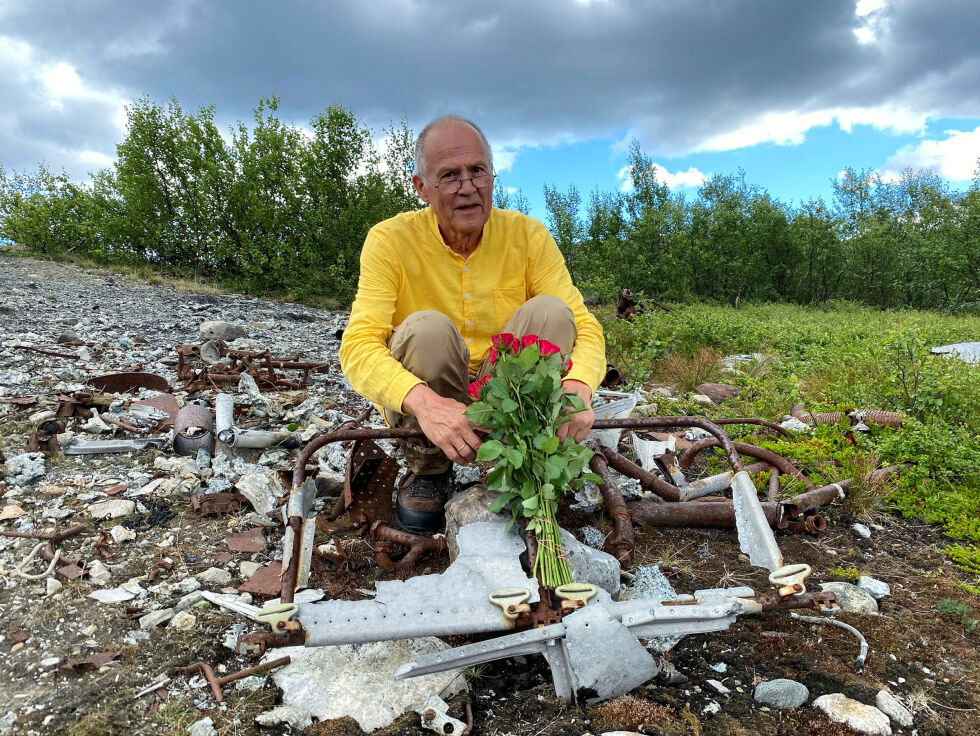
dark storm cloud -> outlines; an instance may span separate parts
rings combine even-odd
[[[174,94],[186,108],[213,103],[221,120],[247,119],[260,96],[279,94],[282,116],[302,123],[328,104],[343,103],[376,127],[405,115],[416,130],[430,117],[450,110],[475,117],[495,142],[532,143],[636,132],[650,151],[667,155],[710,145],[739,145],[781,135],[776,130],[717,141],[769,114],[814,115],[802,130],[840,109],[883,108],[868,118],[882,124],[893,107],[911,115],[980,115],[980,49],[974,1],[893,2],[862,19],[849,2],[788,3],[783,0],[731,2],[552,1],[501,0],[494,3],[399,0],[367,2],[88,3],[65,2],[0,6],[0,35],[29,44],[40,63],[71,63],[87,87],[127,99],[145,94],[160,101]],[[31,96],[40,94],[26,82],[6,106],[24,132],[26,119],[55,150],[85,148],[110,154],[121,133],[102,113],[64,126],[64,112],[31,111]],[[17,148],[17,133],[0,135],[0,162],[31,164]],[[862,44],[853,31],[864,24],[876,40]]]

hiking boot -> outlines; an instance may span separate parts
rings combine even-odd
[[[395,515],[397,526],[406,531],[417,534],[430,534],[442,528],[444,521],[444,505],[447,501],[450,483],[450,470],[441,473],[426,475],[410,473],[400,487],[398,492]]]

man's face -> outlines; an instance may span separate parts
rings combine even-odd
[[[424,144],[424,177],[414,176],[413,182],[420,198],[431,205],[443,234],[452,241],[481,232],[490,215],[492,200],[492,186],[481,189],[474,187],[472,181],[465,181],[458,192],[447,195],[435,187],[441,182],[452,179],[466,179],[492,170],[481,136],[469,126],[461,123],[449,122],[430,131]]]

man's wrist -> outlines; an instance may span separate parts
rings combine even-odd
[[[576,379],[567,379],[567,380],[561,382],[566,391],[575,393],[586,403],[587,407],[592,398],[593,392],[589,385]]]

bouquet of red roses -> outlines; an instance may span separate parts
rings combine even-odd
[[[467,408],[466,415],[474,424],[490,432],[477,453],[478,461],[497,461],[488,478],[488,488],[502,492],[490,508],[496,513],[509,505],[514,518],[528,518],[527,528],[535,533],[538,545],[533,573],[545,587],[553,587],[572,582],[555,516],[559,497],[573,486],[581,487],[587,479],[599,482],[600,478],[590,473],[583,473],[593,453],[570,437],[559,440],[556,429],[569,420],[568,414],[586,409],[582,399],[563,390],[561,380],[571,368],[571,360],[562,356],[559,346],[533,335],[519,337],[506,333],[494,336],[489,361],[491,369],[488,375],[470,384],[469,393],[474,402]]]

